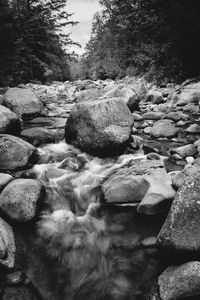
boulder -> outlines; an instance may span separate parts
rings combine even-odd
[[[125,146],[130,136],[133,123],[133,117],[126,104],[123,100],[117,99],[106,99],[108,100],[93,101],[89,101],[78,104],[75,105],[66,123],[65,132],[66,141],[80,148],[85,151],[100,154],[106,155],[107,152],[111,154],[116,152]]]
[[[180,299],[193,296],[200,295],[200,262],[196,261],[192,261],[179,266],[173,266],[166,269],[159,277],[158,282],[160,298],[163,300],[171,300]]]
[[[193,124],[187,128],[186,131],[187,132],[193,134],[199,134],[200,132],[200,125],[197,124]]]
[[[162,112],[148,112],[143,114],[143,118],[147,120],[159,120],[161,119],[166,115]]]
[[[199,199],[200,189],[200,178],[199,174],[189,177],[179,189],[172,204],[171,209],[165,222],[158,236],[157,241],[158,244],[163,247],[171,250],[194,251],[200,251],[200,224],[199,220],[200,216],[200,203]]]
[[[30,143],[34,145],[34,146],[38,146],[42,144],[53,143],[58,139],[57,134],[51,131],[41,127],[36,127],[32,128],[26,129],[21,132],[21,136]]]
[[[136,113],[133,113],[134,122],[135,121],[142,121],[143,120],[143,116],[140,115]]]
[[[127,105],[130,111],[132,112],[136,111],[140,111],[140,105],[139,107],[140,99],[136,94],[134,95],[127,101]]]
[[[177,122],[181,120],[186,120],[188,119],[188,115],[178,112],[170,112],[166,114],[164,118],[167,119],[169,119],[173,121]]]
[[[178,154],[181,158],[185,158],[189,156],[193,156],[196,152],[196,148],[193,144],[189,144],[187,145],[186,145],[176,148],[170,150],[170,154]]]
[[[155,123],[154,124],[150,131],[150,135],[154,138],[167,137],[167,138],[174,137],[177,133],[178,131],[173,121],[171,120],[166,119],[164,120],[160,120]]]
[[[17,134],[20,132],[21,128],[21,123],[19,117],[8,108],[1,105],[0,106],[0,133],[10,133]]]
[[[43,105],[37,96],[31,89],[19,88],[9,88],[5,94],[4,97],[4,104],[23,119],[27,120],[28,119],[32,119],[38,116],[44,115],[45,111]]]
[[[13,177],[12,176],[8,174],[0,173],[0,193],[6,185],[11,181],[13,180]]]
[[[18,170],[28,168],[30,167],[37,162],[38,156],[37,149],[30,144],[16,137],[10,135],[0,134],[0,170]]]
[[[151,102],[153,104],[159,104],[164,102],[164,99],[161,92],[156,90],[149,90],[146,96],[146,101]]]
[[[196,105],[192,103],[187,104],[184,108],[183,111],[184,112],[186,112],[192,114],[197,114],[199,111],[199,105]]]
[[[43,186],[39,181],[32,179],[16,179],[9,183],[4,189],[0,195],[0,209],[8,216],[15,221],[24,222],[31,221],[37,214],[44,196],[44,190]]]
[[[181,171],[177,173],[173,176],[172,181],[173,186],[177,189],[182,185],[191,177],[195,175],[200,174],[200,167],[197,163],[197,165],[191,165],[186,167]]]
[[[10,269],[11,269],[14,267],[15,263],[15,258],[16,248],[14,234],[11,226],[7,223],[1,218],[0,219],[0,266],[2,265],[7,268]]]
[[[172,187],[171,183],[171,179],[166,172],[165,168],[162,162],[157,160],[133,160],[126,166],[119,169],[109,176],[104,182],[102,186],[102,189],[106,203],[110,204],[123,203],[141,203],[137,210],[141,213],[152,214],[153,209],[152,206],[153,204],[155,208],[155,202],[151,202],[153,198],[156,198],[156,205],[161,207],[165,207],[164,202],[168,202],[170,200],[175,196],[175,192]],[[146,205],[146,201],[149,200]]]
[[[184,106],[184,104],[193,103],[198,104],[200,100],[200,82],[197,83],[189,84],[183,87],[177,91],[173,93],[170,103],[172,105],[178,105],[179,103],[183,103]]]

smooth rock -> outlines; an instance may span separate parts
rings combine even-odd
[[[188,118],[189,117],[185,114],[181,114],[180,112],[168,112],[170,113],[166,114],[164,118],[167,119],[173,120],[173,121],[177,122],[181,120],[187,120]]]
[[[13,180],[13,177],[11,175],[3,173],[0,173],[0,193],[6,185],[11,181]]]
[[[21,128],[21,123],[19,117],[13,112],[8,108],[1,105],[0,106],[0,133],[10,133],[17,134],[20,132]]]
[[[144,131],[144,134],[150,135],[151,131],[151,127],[148,127],[144,128],[143,133]]]
[[[0,264],[9,269],[11,269],[14,267],[15,261],[15,254],[16,250],[14,234],[11,226],[7,223],[1,218],[0,219]]]
[[[0,105],[3,105],[4,99],[4,97],[1,93],[0,95]]]
[[[196,133],[200,133],[200,126],[197,124],[193,124],[187,128],[186,131],[186,132],[195,134]]]
[[[4,171],[5,170],[18,170],[28,168],[32,166],[32,165],[36,163],[38,158],[37,149],[30,144],[16,137],[10,135],[0,134],[0,170]]]
[[[172,250],[193,251],[200,251],[200,224],[199,220],[200,216],[200,202],[199,198],[200,190],[200,178],[199,173],[198,175],[190,176],[179,189],[172,204],[171,209],[165,222],[159,234],[157,239],[157,243],[164,248]]]
[[[106,203],[137,203],[148,197],[149,198],[151,194],[156,194],[158,200],[158,196],[161,201],[167,199],[171,199],[174,197],[175,193],[171,185],[171,178],[167,175],[166,171],[162,162],[157,160],[144,160],[140,161],[131,161],[128,166],[122,168],[110,175],[108,179],[105,180],[102,186],[102,191],[103,191]],[[141,208],[140,212],[146,213],[146,210],[142,209]]]
[[[193,144],[189,144],[187,145],[186,145],[173,149],[170,150],[170,154],[178,154],[181,158],[185,158],[189,156],[193,156],[196,152],[196,148]]]
[[[140,114],[135,113],[131,114],[133,115],[134,121],[142,121],[144,119],[143,116],[138,115]]]
[[[32,179],[16,179],[9,183],[4,189],[0,195],[0,209],[14,221],[24,222],[31,221],[37,214],[39,210],[42,201],[44,197],[44,189],[42,185],[39,181]]]
[[[193,114],[197,114],[199,111],[199,106],[192,103],[188,104],[184,107],[183,112],[185,112]]]
[[[89,101],[78,104],[75,105],[66,123],[65,132],[66,141],[78,147],[87,152],[97,153],[98,154],[115,153],[122,148],[127,142],[130,136],[133,123],[133,117],[126,104],[123,100],[117,99],[106,99],[108,100],[93,101]]]
[[[159,104],[164,102],[164,99],[161,92],[156,90],[149,90],[146,96],[146,100],[148,103],[148,101],[152,103],[153,104]]]
[[[177,189],[183,185],[186,181],[187,180],[191,178],[191,177],[195,175],[200,174],[200,165],[196,164],[198,165],[191,165],[186,167],[181,171],[176,174],[173,178],[172,181],[173,186]]]
[[[166,115],[162,112],[148,112],[143,114],[143,118],[147,120],[159,120],[161,119]]]
[[[30,143],[34,145],[34,146],[38,146],[42,144],[55,143],[56,139],[57,139],[57,135],[51,131],[41,127],[36,127],[32,128],[26,129],[21,132],[21,136],[25,139]]]
[[[150,131],[150,135],[154,138],[167,137],[167,138],[174,137],[177,133],[178,131],[173,121],[165,119],[166,120],[160,120],[155,123],[154,124]]]
[[[180,299],[193,296],[200,295],[200,262],[196,261],[192,261],[179,266],[173,266],[168,268],[159,276],[158,283],[159,288],[160,296],[162,300],[171,300]]]
[[[34,92],[30,89],[26,88],[27,89],[21,88],[9,88],[5,94],[4,97],[4,104],[23,119],[28,120],[26,119],[31,119],[45,114],[45,111],[44,107],[42,103]]]

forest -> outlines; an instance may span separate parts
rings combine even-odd
[[[198,40],[200,36],[200,2],[196,0],[189,1],[185,0],[100,0],[102,12],[96,14],[93,24],[91,38],[87,45],[86,50],[80,66],[80,73],[82,77],[100,78],[102,79],[128,76],[138,76],[145,75],[146,79],[150,81],[154,80],[177,81],[192,77],[199,75],[200,65],[200,44]]]
[[[86,47],[84,55],[79,57],[69,51],[69,46],[80,41],[72,41],[67,31],[67,25],[76,25],[76,22],[71,21],[71,15],[66,12],[66,0],[0,0],[0,39],[1,43],[0,66],[0,85],[13,85],[23,82],[29,82],[35,80],[43,82],[55,80],[60,81],[89,78],[93,79],[120,78],[127,76],[144,76],[149,81],[179,81],[199,75],[200,63],[200,45],[198,41],[200,34],[200,4],[198,0],[167,0],[100,0],[102,10],[95,15],[90,39]]]

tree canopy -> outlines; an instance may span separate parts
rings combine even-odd
[[[66,13],[66,0],[0,0],[0,39],[1,43],[0,64],[0,84],[14,84],[22,82],[26,82],[37,79],[37,80],[44,81],[51,79],[63,81],[64,80],[70,79],[70,74],[69,61],[74,58],[67,50],[69,45],[76,43],[71,40],[68,33],[64,33],[63,28],[68,25],[74,25],[77,23],[70,21],[71,14]]]
[[[178,80],[188,77],[199,75],[200,69],[200,43],[198,43],[198,39],[200,32],[200,4],[198,0],[188,1],[184,0],[99,0],[103,10],[97,14],[94,19],[92,32],[90,40],[87,45],[86,52],[82,58],[81,63],[81,77],[102,78],[100,79],[122,77],[128,75],[142,75],[146,74],[147,79],[151,80],[155,79]]]

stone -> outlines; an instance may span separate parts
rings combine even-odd
[[[149,90],[146,96],[146,101],[151,102],[153,104],[159,104],[164,102],[164,99],[161,92],[156,90]]]
[[[199,83],[194,83],[186,85],[177,91],[174,92],[171,98],[170,104],[171,106],[176,105],[182,104],[183,105],[190,103],[193,103],[198,104],[200,99],[200,83],[198,82]]]
[[[186,181],[187,180],[191,178],[189,177],[196,175],[196,174],[200,174],[200,165],[196,164],[198,165],[191,165],[186,167],[181,171],[176,174],[175,175],[172,180],[172,182],[173,186],[177,189],[181,187]]]
[[[144,119],[143,116],[140,115],[136,113],[131,114],[133,115],[134,121],[142,121]]]
[[[164,201],[167,199],[173,199],[175,192],[171,185],[171,178],[167,175],[166,171],[162,162],[157,160],[133,160],[126,166],[116,171],[112,174],[102,183],[102,189],[104,196],[106,204],[125,203],[138,203],[144,200],[156,194],[157,199],[159,198],[160,201]],[[146,211],[141,208],[140,212],[146,213]]]
[[[198,147],[196,148],[200,147],[200,139],[198,139],[198,140],[194,142],[195,147]]]
[[[0,106],[0,133],[10,133],[17,134],[20,132],[21,128],[21,123],[19,117],[8,108],[1,105]]]
[[[14,267],[15,263],[15,255],[16,251],[15,240],[13,231],[12,227],[1,218],[0,219],[0,266],[2,265],[8,269],[12,269]]]
[[[13,177],[12,176],[8,174],[0,173],[0,193],[6,185],[11,181],[13,180]]]
[[[183,111],[184,112],[185,112],[193,114],[197,114],[199,111],[199,106],[192,103],[187,104],[184,108]]]
[[[99,154],[110,154],[115,153],[125,146],[128,142],[133,124],[133,117],[126,104],[123,100],[117,99],[106,99],[108,100],[93,101],[89,101],[81,103],[75,105],[67,121],[65,129],[65,137],[67,142],[72,144],[84,151]]]
[[[180,120],[180,121],[176,123],[176,126],[182,127],[186,125],[187,123],[182,120]]]
[[[23,140],[13,136],[4,134],[0,134],[0,170],[4,171],[7,170],[20,170],[31,167],[33,165],[37,162],[38,156],[37,149],[30,144],[24,141]]]
[[[0,195],[0,207],[2,211],[14,221],[25,222],[31,221],[37,214],[41,205],[42,201],[44,197],[44,190],[43,186],[39,181],[32,179],[15,179],[6,186]]]
[[[174,137],[177,133],[178,131],[173,121],[165,119],[166,120],[160,120],[155,123],[154,124],[150,131],[150,135],[154,138],[167,137],[167,138]]]
[[[181,114],[180,112],[168,112],[170,113],[166,114],[164,118],[167,119],[173,120],[173,121],[177,122],[181,120],[187,120],[188,118],[189,117],[185,114]]]
[[[189,177],[179,189],[172,204],[170,211],[164,224],[158,236],[157,241],[158,245],[166,249],[174,250],[179,251],[200,251],[200,224],[199,220],[200,216],[200,203],[199,199],[200,189],[200,178],[199,174]]]
[[[200,133],[200,126],[197,124],[193,124],[190,126],[185,130],[186,132],[195,134]]]
[[[5,94],[4,97],[4,104],[23,119],[25,120],[34,118],[45,114],[45,110],[43,105],[42,103],[37,96],[31,89],[27,88],[9,88]]]
[[[139,95],[134,94],[136,95],[134,95],[127,101],[127,105],[130,111],[132,112],[136,111],[140,111],[140,105],[139,107],[140,99],[138,96]]]
[[[189,297],[193,296],[200,295],[200,262],[196,261],[192,261],[178,266],[173,266],[169,267],[159,276],[158,281],[160,296],[162,300],[172,300]]]
[[[58,137],[57,138],[57,134],[51,131],[41,127],[36,127],[32,128],[26,129],[21,132],[21,136],[27,141],[35,146],[39,146],[42,144],[55,143]]]
[[[178,154],[181,158],[185,158],[189,156],[193,156],[196,152],[196,148],[193,144],[189,144],[187,145],[186,145],[176,148],[170,150],[170,154]]]
[[[144,134],[150,135],[151,131],[151,127],[148,127],[144,128],[143,133],[144,131]]]
[[[159,120],[161,119],[166,115],[162,112],[147,112],[143,114],[143,118],[147,120]]]

